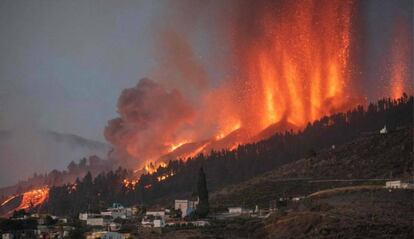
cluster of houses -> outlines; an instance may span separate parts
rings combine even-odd
[[[132,237],[130,231],[126,232],[122,228],[124,223],[132,223],[134,228],[138,228],[138,232],[142,231],[153,232],[161,232],[164,227],[181,227],[185,226],[198,227],[204,227],[210,225],[209,220],[192,219],[198,204],[198,200],[175,200],[173,208],[162,209],[162,208],[149,209],[141,213],[137,207],[123,207],[120,203],[115,203],[104,211],[97,213],[93,213],[87,212],[79,214],[78,219],[85,225],[89,227],[89,230],[85,235],[87,239],[95,239],[99,238],[106,239],[124,239]],[[29,217],[34,217],[38,218],[38,226],[36,232],[31,233],[29,238],[35,237],[36,238],[66,238],[74,228],[69,226],[49,226],[43,217],[34,214]],[[212,214],[215,219],[224,220],[229,218],[241,216],[262,217],[267,217],[270,213],[277,209],[259,209],[257,205],[255,209],[248,209],[241,207],[231,207],[225,212]],[[6,233],[2,235],[2,239],[14,239],[21,237]],[[58,220],[67,225],[67,219],[52,216],[53,220]],[[302,197],[288,199],[294,201],[302,200]],[[283,198],[279,200],[287,200],[287,198]],[[23,219],[27,219],[27,214]]]
[[[104,239],[125,239],[131,237],[130,231],[126,231],[122,232],[122,223],[129,223],[139,230],[152,232],[154,231],[161,231],[165,227],[180,227],[184,226],[201,227],[207,226],[211,223],[207,220],[199,220],[192,217],[196,210],[198,204],[198,200],[174,200],[174,208],[161,209],[163,208],[149,209],[144,212],[135,207],[123,207],[120,203],[115,203],[109,208],[99,213],[79,213],[79,220],[89,227],[90,231],[85,234],[86,238],[91,239],[101,238]],[[75,228],[68,223],[68,219],[49,215],[44,215],[24,213],[20,215],[14,215],[10,220],[33,220],[37,221],[35,229],[16,232],[4,232],[1,239],[30,238],[67,238]],[[284,205],[290,202],[294,203],[301,201],[307,197],[302,196],[295,197],[284,197],[272,202],[268,209],[261,209],[257,206],[253,209],[238,207],[229,207],[227,211],[209,215],[213,218],[219,220],[224,220],[235,217],[244,216],[263,218],[267,217],[273,212]],[[400,189],[414,189],[414,181],[407,181],[395,180],[385,182],[385,188],[389,190]]]
[[[101,238],[104,239],[108,238],[113,239],[122,239],[131,237],[129,233],[123,233],[119,232],[121,228],[121,224],[116,222],[116,219],[124,219],[126,220],[134,218],[132,217],[137,214],[138,210],[136,207],[124,207],[118,203],[114,203],[111,207],[106,210],[99,213],[79,213],[79,220],[83,221],[85,224],[94,228],[95,229],[87,233],[86,238],[89,239]]]
[[[188,220],[195,211],[198,204],[198,200],[174,200],[174,210],[168,209],[151,209],[147,210],[141,222],[142,228],[162,228],[168,226],[191,225],[197,227],[202,227],[210,224],[209,222],[204,220]]]
[[[2,235],[2,239],[28,238],[67,238],[72,230],[76,229],[72,226],[67,225],[67,219],[49,215],[45,214],[37,214],[23,213],[25,214],[15,215],[9,220],[20,222],[27,221],[36,222],[35,228],[21,230],[10,232],[4,232]]]
[[[86,238],[90,239],[101,238],[122,239],[131,237],[129,233],[123,233],[121,229],[121,222],[124,221],[135,222],[135,226],[137,226],[139,230],[150,231],[160,231],[163,227],[170,226],[183,225],[183,224],[196,226],[197,227],[209,225],[207,221],[192,221],[188,219],[191,214],[194,213],[198,204],[198,201],[188,200],[175,200],[173,209],[149,209],[138,217],[139,208],[134,208],[124,207],[116,202],[111,207],[99,213],[90,213],[88,212],[79,214],[79,219],[92,228],[92,230],[86,234]],[[139,221],[137,221],[138,218],[143,218]],[[115,220],[117,219],[124,219],[122,220]]]
[[[113,222],[114,220],[118,218],[123,219],[131,219],[133,215],[137,213],[138,209],[136,208],[127,208],[118,203],[114,203],[111,207],[106,210],[99,213],[80,213],[79,216],[79,220],[86,222],[86,225],[95,226],[99,226],[103,227],[110,226]]]

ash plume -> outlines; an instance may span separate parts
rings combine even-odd
[[[107,140],[115,146],[115,150],[122,154],[126,153],[135,158],[145,160],[155,159],[168,151],[169,143],[175,140],[193,117],[194,111],[191,105],[178,90],[167,91],[164,87],[151,80],[145,78],[140,80],[136,86],[132,88],[126,89],[120,95],[117,106],[120,117],[114,119],[109,121],[104,133]]]
[[[268,137],[277,132],[294,129],[299,130],[321,117],[353,108],[356,104],[364,104],[376,92],[397,97],[408,88],[408,79],[412,78],[412,72],[408,67],[412,62],[412,55],[407,53],[413,46],[405,40],[412,38],[412,31],[407,26],[395,34],[371,34],[365,27],[388,11],[393,16],[404,12],[402,22],[408,26],[413,26],[407,19],[413,14],[397,6],[413,5],[404,0],[390,9],[381,7],[377,0],[363,3],[351,0],[262,1],[230,1],[183,1],[167,10],[165,16],[166,21],[154,28],[155,42],[155,57],[158,65],[149,75],[158,82],[142,79],[136,87],[124,90],[118,102],[119,118],[111,120],[105,130],[105,138],[115,146],[116,154],[132,158],[141,162],[152,161],[181,147],[194,149],[182,155],[192,156],[200,152],[206,153],[224,148],[233,149],[239,144],[256,141]],[[379,61],[377,45],[381,45],[380,49],[388,60],[387,73],[380,73],[379,68],[385,68]],[[376,7],[380,7],[379,15],[366,17],[366,13]],[[392,32],[396,21],[387,19],[386,30]],[[363,86],[368,82],[373,85],[374,80],[381,89],[373,89]],[[385,79],[378,80],[377,74],[386,75]],[[392,39],[397,39],[398,44],[393,43]],[[373,35],[381,37],[380,42]],[[394,85],[389,88],[382,85]]]
[[[193,49],[187,38],[175,31],[165,30],[160,33],[160,40],[157,45],[158,52],[156,56],[160,68],[154,74],[155,79],[163,79],[163,85],[169,88],[176,88],[193,95],[206,88],[208,81],[207,73],[202,63],[198,61]]]

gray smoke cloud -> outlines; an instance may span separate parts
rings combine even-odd
[[[120,117],[114,119],[109,121],[104,133],[106,139],[114,145],[116,150],[120,151],[141,160],[156,160],[160,153],[167,153],[169,148],[168,142],[172,143],[176,140],[177,134],[180,130],[185,128],[192,118],[194,114],[193,108],[190,104],[178,90],[172,90],[168,91],[164,87],[153,81],[145,78],[140,80],[135,87],[123,90],[119,98],[117,106]]]
[[[18,180],[25,180],[35,172],[40,173],[47,173],[54,169],[65,170],[69,162],[73,161],[77,162],[84,157],[91,155],[96,155],[100,157],[106,157],[109,146],[101,142],[90,140],[75,135],[63,134],[50,131],[45,131],[34,129],[24,129],[19,129],[11,131],[0,131],[0,187],[5,186],[10,186]]]

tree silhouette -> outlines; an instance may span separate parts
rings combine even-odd
[[[206,217],[209,211],[208,192],[207,188],[206,177],[203,168],[201,167],[199,171],[199,174],[197,184],[197,190],[199,201],[196,212],[199,217],[202,218]]]

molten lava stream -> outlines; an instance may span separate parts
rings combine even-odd
[[[47,200],[49,193],[49,188],[47,187],[42,187],[44,188],[34,189],[23,193],[23,195],[22,200],[20,204],[15,210],[26,209],[28,209],[36,207],[42,204]]]

